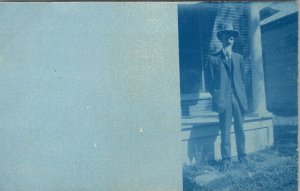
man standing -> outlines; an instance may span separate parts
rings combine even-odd
[[[218,39],[222,42],[223,46],[222,50],[209,58],[209,70],[210,84],[209,91],[212,96],[212,110],[219,113],[219,125],[221,132],[221,152],[224,169],[229,166],[231,159],[231,144],[230,139],[232,118],[234,118],[234,126],[238,158],[239,162],[246,162],[245,145],[245,137],[243,127],[243,116],[246,110],[248,109],[244,83],[244,61],[243,56],[232,51],[233,44],[239,33],[233,29],[233,26],[229,24],[225,24],[222,30],[218,31],[217,35]]]

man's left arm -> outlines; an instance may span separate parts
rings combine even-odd
[[[245,83],[245,75],[246,77],[245,68],[245,62],[243,57],[241,54],[240,61],[240,66],[242,78],[244,85]]]

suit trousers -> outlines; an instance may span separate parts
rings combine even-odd
[[[222,160],[231,160],[231,130],[232,118],[234,118],[234,130],[236,139],[236,143],[238,158],[244,157],[246,155],[245,152],[245,137],[243,125],[244,121],[244,117],[239,104],[238,101],[233,93],[230,93],[230,96],[228,96],[232,98],[227,101],[225,111],[221,113],[219,113],[219,122],[221,133],[221,150]]]

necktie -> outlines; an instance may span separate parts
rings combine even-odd
[[[229,64],[229,65],[231,69],[231,57],[229,53],[227,51],[226,55],[228,64]]]

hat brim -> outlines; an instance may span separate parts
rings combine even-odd
[[[221,40],[221,37],[225,34],[230,34],[234,36],[235,37],[237,37],[239,34],[239,32],[234,30],[221,30],[223,31],[219,31],[217,34],[218,39]]]

